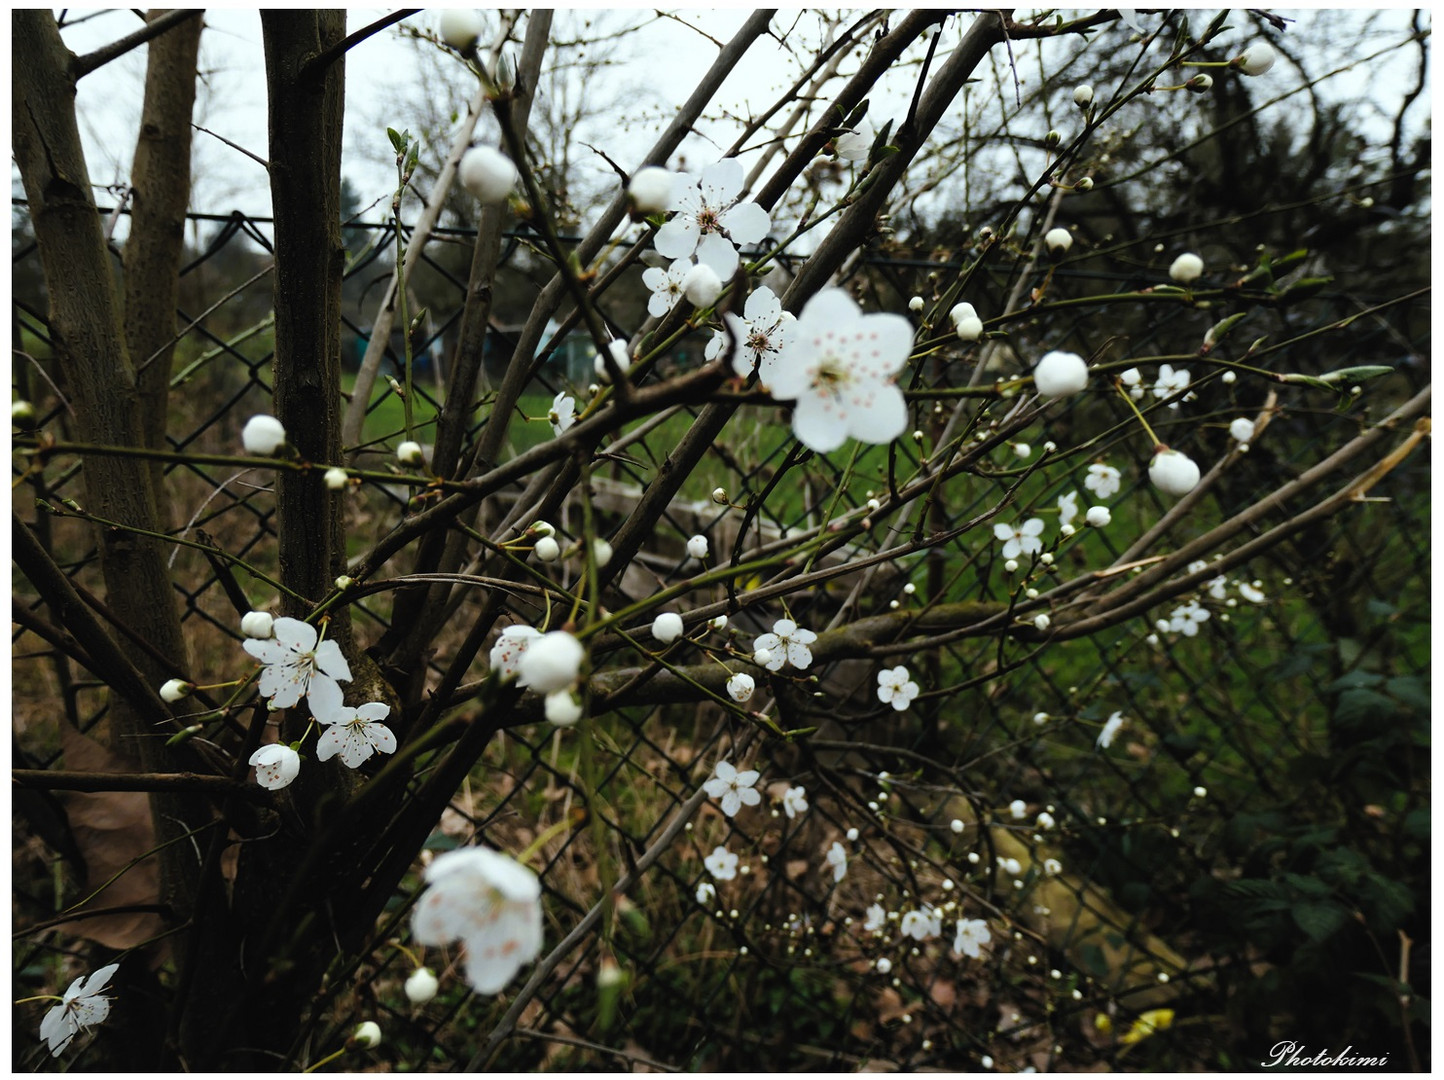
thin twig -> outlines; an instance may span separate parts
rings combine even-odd
[[[203,16],[203,9],[175,9],[158,16],[149,21],[145,27],[110,44],[74,60],[71,66],[71,74],[77,82],[86,75],[137,47],[150,41],[190,18]]]
[[[193,129],[209,135],[250,158],[269,171],[270,165],[269,161],[253,152],[227,138],[200,125],[192,122]]]
[[[319,77],[329,65],[341,57],[353,47],[384,29],[420,12],[423,9],[399,9],[348,35],[338,43],[311,58],[304,66],[300,75],[303,81]]]

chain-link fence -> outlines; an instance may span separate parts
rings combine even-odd
[[[516,853],[537,842],[547,921],[541,961],[494,999],[469,993],[449,950],[426,957],[443,974],[441,995],[423,1007],[406,1001],[405,911],[420,882],[408,877],[370,948],[333,969],[298,1061],[315,1061],[360,1019],[379,1019],[388,1036],[374,1057],[397,1068],[704,1070],[1249,1067],[1280,1039],[1364,1029],[1388,1044],[1356,1046],[1401,1061],[1426,1038],[1397,993],[1399,934],[1427,941],[1427,738],[1429,630],[1427,465],[1414,455],[1349,509],[1134,619],[1069,640],[957,636],[922,654],[891,653],[921,692],[903,710],[879,700],[879,663],[859,660],[781,669],[762,692],[776,699],[774,735],[713,703],[633,705],[594,717],[589,744],[545,724],[506,726],[435,827],[423,856],[475,842]],[[989,525],[917,553],[849,571],[761,613],[748,608],[698,640],[724,662],[785,616],[817,632],[857,617],[962,600],[1001,608],[1090,567],[1113,565],[1166,508],[1147,483],[1108,493],[1099,464],[1141,477],[1148,449],[1122,429],[1124,405],[1098,393],[1003,441],[980,468],[941,486],[914,520],[880,519],[867,535],[882,548],[923,528],[939,536],[1012,496],[1012,519],[1047,518],[1047,550],[1008,562]],[[863,516],[899,466],[887,456],[798,455],[768,414],[742,412],[723,433],[617,586],[619,607],[693,576],[686,541],[700,533],[720,566],[754,530],[762,543],[846,512]],[[1340,363],[1388,363],[1396,373],[1352,407],[1333,411],[1302,392],[1269,403],[1255,384],[1199,381],[1195,398],[1152,413],[1160,437],[1208,462],[1231,452],[1229,417],[1267,417],[1249,451],[1210,489],[1197,520],[1222,521],[1313,464],[1396,398],[1427,382],[1427,345],[1397,309],[1356,319],[1328,348]],[[230,450],[246,417],[269,409],[268,221],[195,215],[212,236],[184,272],[168,444],[195,457]],[[264,579],[237,577],[205,549],[220,549],[274,575],[276,519],[267,475],[191,460],[166,467],[175,585],[201,683],[233,678],[242,660],[236,610],[275,599]],[[31,986],[79,949],[86,921],[53,922],[97,883],[74,834],[77,802],[31,792],[15,803],[16,982]],[[104,718],[107,694],[48,640],[44,608],[18,578],[12,631],[16,768],[76,768],[76,740]],[[74,458],[14,456],[14,506],[79,588],[102,592]],[[590,512],[602,536],[623,517],[690,422],[686,408],[634,427],[555,521],[565,548]],[[464,297],[467,233],[441,231],[424,260],[424,318],[413,337],[413,409],[424,441]],[[40,425],[81,443],[48,363],[43,299],[17,285],[13,309],[16,394],[40,405]],[[365,311],[394,249],[389,227],[349,225],[347,348],[365,351]],[[1140,303],[1116,316],[1129,329],[1128,356],[1173,356],[1217,319],[1202,311],[1157,318]],[[589,377],[561,338],[522,404],[511,450],[542,440],[551,395]],[[348,493],[347,534],[363,551],[413,505],[413,488],[369,482]],[[850,284],[873,303],[924,291],[940,263],[899,254],[862,260]],[[1334,325],[1387,298],[1338,293],[1258,315],[1280,337]],[[1094,356],[1107,348],[1092,315],[1023,330]],[[401,432],[397,396],[380,388],[363,436],[381,462]],[[383,593],[354,604],[357,643],[375,642],[389,625]],[[443,659],[484,600],[462,593],[433,645]],[[940,435],[927,415],[891,452],[916,464]],[[736,808],[702,788],[722,760],[742,770]],[[522,234],[505,251],[519,292],[529,285]],[[494,366],[509,362],[508,316],[493,316]],[[1114,508],[1110,526],[1084,528],[1080,510],[1098,501]],[[515,620],[536,626],[546,611],[523,596],[510,603]],[[15,247],[16,283],[35,279],[33,248]],[[939,384],[967,382],[967,368],[937,357]],[[1169,537],[1178,546],[1205,528],[1183,519]],[[1362,973],[1343,988],[1313,982],[1343,970]],[[844,569],[861,548],[826,556]],[[400,377],[399,332],[387,357]]]

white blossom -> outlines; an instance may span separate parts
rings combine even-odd
[[[1089,464],[1088,475],[1084,481],[1084,487],[1092,491],[1099,499],[1106,499],[1117,493],[1121,487],[1121,474],[1119,470],[1109,465],[1101,463]]]
[[[838,157],[847,160],[866,161],[876,137],[876,132],[870,120],[864,117],[857,127],[837,137],[835,141],[835,148]]]
[[[370,702],[354,708],[342,707],[325,716],[317,716],[318,721],[327,727],[318,740],[316,751],[317,759],[323,761],[339,754],[343,764],[352,769],[358,768],[376,752],[389,754],[396,752],[397,742],[394,733],[381,722],[389,715],[390,707],[382,702]]]
[[[275,417],[263,413],[251,417],[244,426],[242,432],[242,444],[247,453],[260,456],[273,456],[285,444],[287,437],[284,427]]]
[[[572,427],[576,419],[575,400],[564,392],[559,392],[554,398],[548,416],[548,420],[555,435],[560,435]]]
[[[520,677],[520,661],[531,643],[542,636],[541,632],[529,626],[518,624],[505,628],[498,637],[490,652],[489,660],[491,669],[499,672],[502,680],[517,679],[518,686],[525,687],[529,684]]]
[[[518,664],[519,685],[527,685],[543,695],[570,688],[578,681],[582,664],[586,656],[585,649],[575,636],[565,631],[552,631],[528,642]]]
[[[705,907],[709,906],[716,901],[716,890],[714,885],[710,882],[703,880],[697,885],[695,893],[695,898],[698,904]]]
[[[82,1029],[87,1029],[104,1021],[110,1012],[110,1000],[102,994],[120,964],[114,963],[100,968],[88,977],[77,977],[63,994],[61,1002],[47,1012],[40,1025],[39,1038],[47,1043],[52,1056],[59,1056]]]
[[[959,920],[952,949],[954,953],[977,959],[981,958],[981,947],[991,941],[991,934],[985,920],[975,919],[971,920]]]
[[[1161,399],[1166,398],[1186,389],[1189,385],[1191,380],[1190,373],[1185,369],[1175,369],[1169,364],[1164,363],[1160,368],[1159,374],[1152,388],[1153,397]],[[1179,401],[1170,402],[1170,408],[1177,408]]]
[[[1164,448],[1156,453],[1149,466],[1149,476],[1154,485],[1166,494],[1177,496],[1186,495],[1198,485],[1201,477],[1199,466],[1190,458],[1181,452]]]
[[[746,703],[752,696],[755,689],[755,682],[752,676],[745,673],[736,673],[729,678],[726,684],[726,691],[733,700],[739,703]]]
[[[1054,398],[1077,394],[1086,388],[1088,380],[1088,368],[1085,360],[1076,353],[1056,350],[1047,353],[1038,361],[1033,373],[1036,389],[1042,396]]]
[[[496,148],[483,146],[469,148],[461,157],[456,174],[462,186],[483,205],[498,205],[504,203],[511,194],[519,178],[518,170],[512,160]]]
[[[890,669],[885,669],[879,672],[877,677],[878,681],[877,696],[881,702],[891,705],[897,711],[905,711],[920,692],[918,684],[910,679],[909,670],[904,666],[900,665]]]
[[[668,313],[684,297],[686,277],[694,265],[690,259],[685,258],[674,261],[665,271],[660,267],[649,267],[642,272],[643,283],[652,291],[648,302],[648,312],[651,316],[659,318]]]
[[[847,872],[848,866],[847,852],[840,842],[834,841],[825,856],[827,864],[831,866],[835,883],[840,883],[844,878]]]
[[[1122,385],[1128,388],[1129,395],[1135,401],[1141,400],[1144,396],[1146,391],[1142,384],[1142,376],[1140,371],[1136,366],[1125,370],[1120,374],[1119,378]]]
[[[1199,630],[1199,626],[1210,618],[1211,613],[1194,600],[1173,610],[1170,616],[1169,627],[1170,631],[1182,634],[1189,637],[1196,636]]]
[[[755,203],[738,201],[745,177],[741,161],[729,157],[704,169],[699,177],[681,174],[676,177],[671,207],[677,213],[657,231],[654,241],[656,251],[668,259],[690,258],[695,252],[698,262],[710,266],[720,280],[729,280],[735,273],[739,264],[738,246],[756,244],[766,236],[771,226],[767,213]]]
[[[809,807],[807,802],[805,789],[801,786],[789,786],[784,793],[782,800],[783,808],[788,818],[792,819],[807,811]]]
[[[460,939],[466,947],[466,971],[468,982],[477,993],[498,994],[540,951],[543,935],[540,881],[533,871],[505,855],[479,846],[446,852],[436,857],[424,872],[428,887],[413,912],[412,935],[418,944],[440,946]]]
[[[716,846],[712,853],[704,859],[704,865],[708,871],[718,882],[736,879],[739,856],[728,851],[726,846]]]
[[[1242,581],[1238,586],[1238,591],[1243,598],[1255,604],[1261,604],[1266,602],[1267,598],[1266,594],[1258,587],[1257,583],[1250,584]]]
[[[812,654],[809,646],[816,641],[817,636],[814,632],[799,627],[794,621],[785,618],[775,621],[772,632],[759,635],[754,642],[754,658],[758,664],[772,671],[780,670],[786,662],[799,669],[805,669],[812,664]],[[756,654],[764,651],[769,655],[766,661],[757,658]]]
[[[733,370],[744,379],[755,371],[763,386],[770,386],[781,357],[795,331],[796,317],[782,308],[780,300],[770,288],[761,285],[748,296],[741,318],[730,312],[724,314],[724,320],[731,329],[731,336],[724,330],[716,331],[704,350],[705,358],[710,361],[720,357],[735,338],[737,345],[731,359]]]
[[[754,786],[759,778],[759,772],[755,770],[738,771],[730,762],[718,761],[715,767],[713,777],[706,781],[703,786],[709,796],[720,800],[723,812],[728,817],[734,817],[743,806],[755,806],[760,804],[761,796]]]
[[[1096,741],[1096,747],[1102,749],[1109,748],[1118,733],[1124,725],[1125,720],[1121,711],[1112,714],[1100,732]]]
[[[934,911],[930,905],[925,905],[920,909],[910,910],[902,915],[900,923],[901,934],[919,941],[923,941],[942,935],[942,917]]]
[[[262,787],[269,790],[278,790],[289,785],[299,773],[301,763],[299,754],[288,745],[281,743],[273,743],[259,748],[251,756],[248,763],[256,768],[256,781]]]
[[[1078,492],[1074,490],[1058,498],[1057,503],[1060,525],[1070,525],[1078,515]]]
[[[818,454],[836,450],[850,437],[876,445],[891,442],[907,429],[907,405],[893,378],[905,365],[913,345],[913,329],[907,318],[891,313],[864,313],[843,289],[824,289],[807,302],[794,328],[789,331],[786,362],[778,365],[772,376],[771,391],[778,400],[794,400],[792,426],[795,437]]]
[[[273,710],[293,707],[305,695],[312,713],[320,721],[342,706],[343,695],[338,683],[351,681],[351,672],[338,644],[333,639],[319,642],[316,628],[301,620],[284,617],[273,620],[273,637],[269,639],[247,638],[242,648],[265,665],[260,675],[259,688]]]
[[[1043,550],[1043,543],[1040,537],[1044,529],[1044,521],[1040,518],[1029,518],[1019,526],[996,523],[993,528],[996,539],[1004,542],[1002,553],[1005,559],[1012,559],[1021,554],[1037,554]]]

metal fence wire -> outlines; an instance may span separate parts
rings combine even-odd
[[[384,943],[350,963],[355,977],[331,982],[312,1035],[312,1060],[362,1019],[379,1019],[388,1037],[373,1056],[394,1069],[627,1070],[1242,1068],[1275,1037],[1318,1029],[1308,959],[1345,956],[1387,984],[1399,942],[1372,941],[1381,908],[1417,935],[1427,929],[1427,812],[1413,792],[1359,779],[1378,729],[1428,716],[1430,534],[1427,461],[1415,454],[1365,501],[1162,607],[1080,639],[1033,643],[961,637],[924,656],[895,655],[923,690],[904,712],[878,701],[877,663],[845,660],[777,682],[777,720],[803,738],[767,738],[715,705],[630,706],[595,718],[596,798],[587,797],[575,735],[540,723],[501,731],[437,825],[420,858],[475,841],[516,853],[561,822],[538,859],[546,914],[545,960],[492,999],[468,991],[454,950],[431,952],[443,989],[427,1006],[412,1006],[400,990],[411,964]],[[790,597],[786,615],[817,632],[854,613],[918,608],[945,594],[993,604],[1118,557],[1165,509],[1143,476],[1147,448],[1128,435],[1106,434],[1088,452],[1042,471],[1017,495],[1016,518],[1057,515],[1060,496],[1114,505],[1114,525],[1058,549],[1055,563],[1008,570],[986,527],[930,551]],[[268,220],[193,214],[208,238],[184,270],[168,444],[180,452],[227,452],[270,395]],[[786,464],[790,442],[763,437],[773,418],[753,411],[736,417],[618,587],[637,600],[690,576],[684,544],[700,532],[723,561],[738,541],[738,513],[709,499],[719,485],[740,505],[789,470],[753,528],[776,538],[814,522],[834,497],[861,513],[872,493],[842,484],[843,454]],[[12,632],[16,766],[63,768],[60,726],[87,733],[104,717],[107,695],[23,621],[41,603],[17,577]],[[75,924],[40,930],[79,897],[76,858],[60,817],[17,801],[14,840],[17,981],[80,949]],[[275,507],[264,474],[183,461],[166,468],[171,530],[274,569]],[[1369,400],[1339,412],[1301,394],[1283,397],[1259,443],[1211,490],[1202,520],[1222,520],[1309,466],[1381,410]],[[426,250],[414,406],[423,424],[438,413],[443,368],[464,298],[468,232],[442,230]],[[78,458],[33,471],[15,454],[14,507],[79,586],[102,592],[90,528],[64,511],[80,494]],[[240,636],[224,583],[199,550],[176,547],[172,577],[201,677],[234,677]],[[33,245],[13,248],[15,393],[38,404],[41,425],[77,437],[47,361],[47,329]],[[1399,310],[1355,322],[1331,342],[1331,364],[1390,363],[1389,396],[1427,383],[1428,343]],[[1161,437],[1207,461],[1228,449],[1227,418],[1259,411],[1263,391],[1211,381],[1175,410],[1157,409]],[[611,454],[590,495],[604,531],[634,503],[687,421],[686,410]],[[349,223],[345,345],[359,356],[395,241],[390,227]],[[1118,401],[1087,394],[1018,438],[1073,445],[1119,424]],[[1124,309],[1133,355],[1175,355],[1217,318],[1200,311],[1155,318]],[[408,488],[367,483],[348,496],[347,528],[357,551],[381,536],[408,506]],[[932,261],[872,254],[856,265],[853,286],[874,300],[921,290]],[[1012,478],[976,476],[949,486],[926,511],[940,533],[993,507]],[[1281,337],[1331,325],[1376,299],[1343,291],[1262,316]],[[700,788],[720,760],[758,772],[759,803],[730,816]],[[522,407],[533,414],[580,375],[562,339]],[[1091,315],[1045,323],[1048,338],[1087,354],[1103,343]],[[364,435],[381,452],[396,439],[396,400],[382,381]],[[784,609],[711,631],[708,642],[747,649]],[[357,642],[375,641],[389,625],[385,594],[355,604]],[[523,237],[512,237],[497,294],[530,284]],[[1101,460],[1130,477],[1117,497],[1098,501],[1083,482]],[[508,315],[494,317],[495,364],[509,360]],[[629,887],[596,918],[603,882],[628,875]],[[556,523],[565,542],[581,528],[572,502]],[[420,887],[410,876],[388,911],[401,913]],[[464,628],[479,599],[463,596],[450,624]],[[1348,874],[1324,869],[1340,851],[1358,852]],[[936,431],[896,449],[916,462]],[[1405,1031],[1377,1023],[1400,1057]],[[603,824],[566,828],[587,805]],[[514,619],[534,624],[542,613],[517,602]],[[100,1064],[90,1049],[72,1067]]]

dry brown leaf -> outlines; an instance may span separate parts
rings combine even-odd
[[[159,856],[151,855],[126,871],[130,862],[156,846],[148,795],[142,792],[63,792],[59,797],[68,817],[75,842],[87,865],[82,895],[88,896],[117,874],[121,874],[78,910],[159,903]],[[157,913],[137,912],[93,917],[60,924],[61,931],[91,940],[113,949],[131,948],[158,935],[166,928]],[[67,769],[88,772],[123,772],[133,770],[134,765],[66,725],[62,725],[62,748]]]

